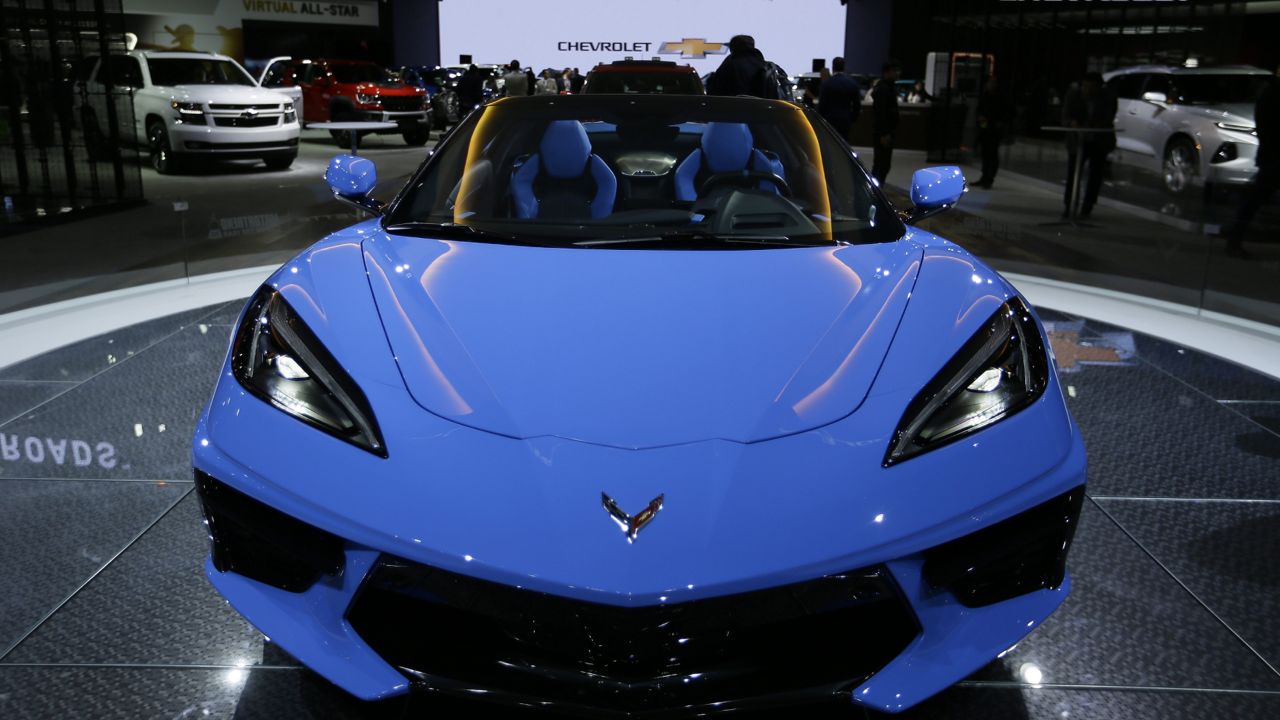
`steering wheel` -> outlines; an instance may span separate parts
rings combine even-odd
[[[772,182],[784,197],[792,197],[791,188],[785,179],[773,172],[752,170],[744,170],[742,171],[717,173],[709,176],[702,184],[698,192],[699,198],[707,195],[709,190],[717,185],[730,184],[746,187],[751,187],[762,181]]]

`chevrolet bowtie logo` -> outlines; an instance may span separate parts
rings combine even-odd
[[[625,534],[629,543],[633,543],[641,529],[651,522],[663,506],[664,495],[660,495],[652,500],[646,507],[634,516],[628,515],[610,496],[602,492],[601,496],[603,506],[610,516]]]
[[[660,54],[679,54],[684,59],[703,59],[709,54],[724,54],[728,51],[726,45],[722,43],[711,43],[702,38],[685,38],[678,42],[664,42],[659,51]]]

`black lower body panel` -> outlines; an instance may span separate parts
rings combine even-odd
[[[919,632],[917,620],[884,567],[873,567],[786,586],[672,605],[623,607],[580,601],[481,580],[386,556],[370,574],[348,613],[348,620],[366,642],[387,661],[430,690],[454,693],[485,691],[477,696],[586,714],[629,716],[682,714],[793,702],[853,688],[899,654]]]

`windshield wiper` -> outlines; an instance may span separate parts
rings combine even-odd
[[[384,225],[385,232],[420,237],[446,239],[460,239],[478,242],[542,247],[544,244],[523,239],[511,234],[482,229],[471,225],[448,223],[417,221],[406,221]]]
[[[758,247],[809,247],[837,244],[827,239],[815,241],[798,241],[786,236],[776,235],[719,234],[700,231],[680,230],[649,236],[577,241],[573,245],[588,247],[664,244],[693,247],[711,247],[729,245],[744,245]]]

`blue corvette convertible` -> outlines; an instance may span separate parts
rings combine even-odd
[[[748,98],[591,95],[502,99],[469,115],[390,203],[371,198],[376,172],[368,159],[340,155],[325,174],[336,196],[376,216],[321,240],[279,269],[245,307],[218,384],[194,436],[193,463],[212,547],[206,570],[211,583],[250,622],[317,673],[362,699],[382,699],[423,688],[594,716],[661,716],[793,703],[836,694],[857,705],[893,713],[919,702],[985,665],[1046,620],[1070,590],[1064,565],[1084,496],[1085,457],[1080,435],[1065,407],[1042,326],[1012,286],[965,250],[913,225],[961,198],[965,181],[956,167],[927,168],[914,174],[911,210],[896,212],[839,137],[818,116],[792,104]]]

